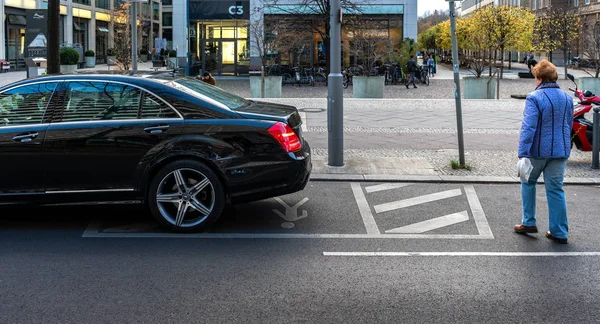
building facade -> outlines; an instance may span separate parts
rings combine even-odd
[[[260,57],[257,50],[259,37],[253,37],[257,30],[264,35],[270,32],[264,27],[272,22],[286,19],[298,25],[298,37],[307,40],[292,55],[283,53],[281,64],[308,66],[324,66],[322,39],[316,33],[308,31],[305,25],[309,23],[311,15],[316,15],[306,1],[298,0],[205,0],[166,0],[163,4],[163,37],[168,39],[170,48],[177,50],[178,56],[187,59],[187,73],[195,75],[202,71],[208,71],[215,75],[247,76],[251,67],[260,65]],[[378,32],[391,34],[400,32],[399,37],[417,39],[417,0],[380,0],[364,2],[357,0],[355,4],[366,19],[385,22]],[[346,64],[350,64],[351,59],[347,53],[344,58]],[[352,13],[344,11],[344,15]],[[303,19],[290,19],[299,17]]]
[[[80,48],[82,53],[88,50],[93,50],[96,54],[98,64],[106,63],[107,50],[114,45],[115,17],[115,9],[121,4],[121,0],[60,0],[60,23],[57,29],[47,31],[60,33],[61,45]],[[25,39],[27,24],[26,9],[48,9],[48,0],[3,0],[3,5],[0,5],[0,17],[3,17],[3,22],[0,27],[0,59],[9,61],[11,70],[21,70],[25,68]],[[142,33],[141,46],[150,50],[153,46],[153,38],[161,36],[161,4],[159,0],[151,0],[146,4],[137,4],[139,13],[138,20]]]
[[[495,6],[504,5],[524,7],[530,7],[530,1],[537,1],[535,0],[466,0],[461,3],[461,16],[465,17],[469,15],[473,12],[482,7],[489,5],[497,5]],[[543,0],[548,1],[550,0]]]

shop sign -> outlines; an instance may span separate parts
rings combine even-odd
[[[194,20],[225,19],[249,19],[250,13],[249,4],[249,0],[228,1],[214,0],[189,0],[189,19]]]
[[[47,58],[47,48],[48,26],[47,14],[49,10],[45,9],[28,9],[26,12],[26,18],[27,22],[25,39],[26,49],[25,53],[26,57],[33,58],[40,57]]]

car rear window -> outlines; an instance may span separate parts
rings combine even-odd
[[[203,82],[192,78],[182,78],[169,83],[169,85],[180,90],[203,99],[211,99],[219,103],[232,110],[248,105],[251,102],[241,97],[233,94],[232,94],[222,89]]]

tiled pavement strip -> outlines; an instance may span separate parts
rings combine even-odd
[[[313,179],[337,179],[419,181],[517,182],[515,168],[518,137],[524,101],[509,99],[511,94],[526,93],[532,90],[532,80],[503,80],[501,84],[501,100],[463,100],[463,109],[466,162],[472,167],[471,171],[450,169],[450,161],[458,158],[455,107],[452,97],[452,74],[442,66],[437,79],[433,79],[431,85],[408,90],[397,86],[386,86],[385,99],[375,100],[351,99],[351,89],[346,90],[344,104],[345,168],[327,168],[327,104],[325,87],[284,87],[283,99],[265,99],[265,100],[297,106],[305,117],[305,135],[313,150],[314,161]],[[600,171],[591,169],[591,153],[574,150],[568,164],[566,179],[568,183],[600,184]],[[219,86],[245,97],[249,97],[248,80],[233,80],[227,78],[218,80]],[[24,78],[25,72],[0,73],[0,86]],[[559,84],[564,89],[572,85],[568,81],[560,80]],[[96,69],[105,69],[101,65]]]

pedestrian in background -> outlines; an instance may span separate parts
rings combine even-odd
[[[528,181],[521,181],[522,206],[522,223],[513,227],[516,233],[537,233],[536,216],[536,182],[543,171],[549,214],[549,230],[545,237],[566,245],[568,237],[567,207],[563,186],[564,175],[571,148],[571,130],[573,118],[573,99],[556,84],[558,77],[556,66],[546,60],[542,60],[533,67],[533,74],[536,80],[536,90],[527,96],[523,119],[520,134],[518,154],[519,159],[529,158],[533,168],[529,177]]]
[[[434,62],[433,55],[431,54],[428,59],[427,62],[427,67],[431,76],[433,77],[435,76],[434,69]]]
[[[411,55],[410,59],[407,64],[407,68],[409,73],[410,73],[410,78],[406,85],[407,90],[412,82],[413,88],[417,88],[415,82],[415,75],[418,68],[417,64],[415,60],[414,55]]]
[[[214,86],[216,86],[216,81],[209,72],[204,72],[202,77],[198,79],[201,81],[210,84]]]

